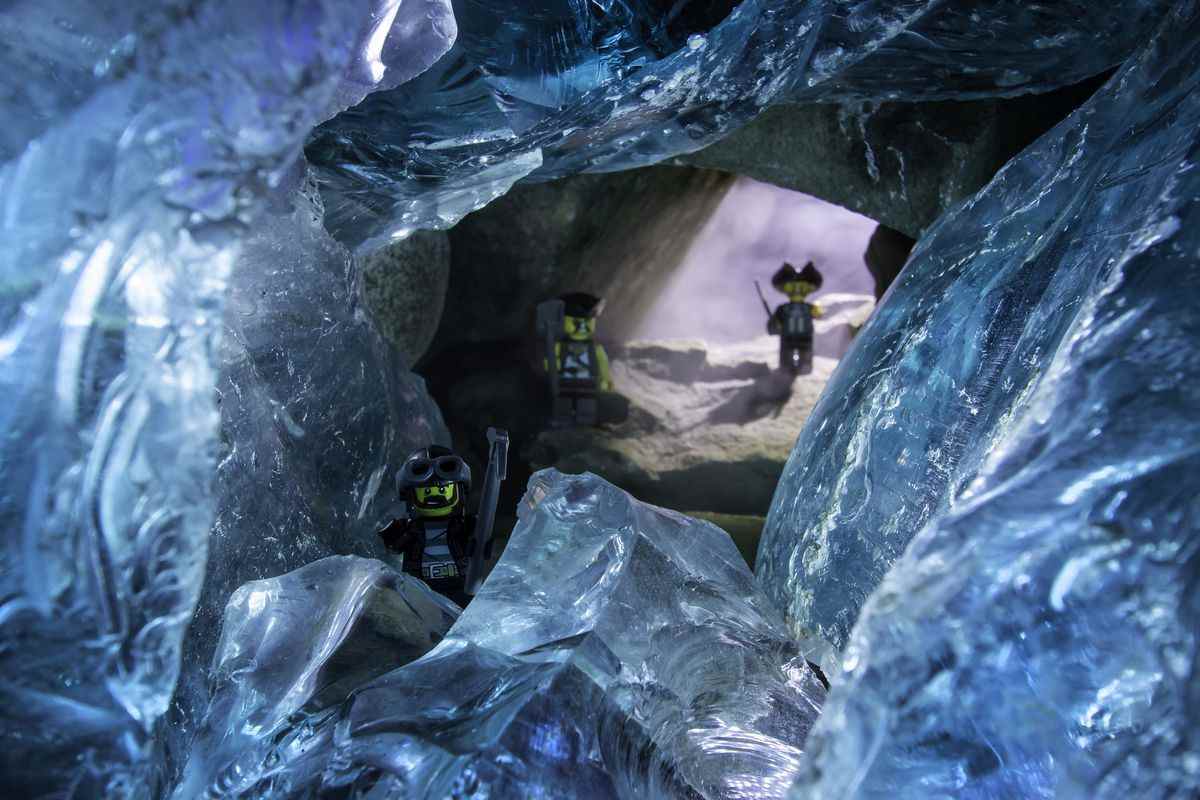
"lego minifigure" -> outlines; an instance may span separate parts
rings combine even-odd
[[[403,571],[422,580],[434,590],[464,606],[479,589],[484,561],[491,556],[493,526],[500,482],[504,478],[507,456],[507,432],[489,428],[489,461],[478,515],[465,512],[466,499],[471,487],[471,472],[464,460],[445,447],[434,445],[412,452],[397,475],[397,489],[407,508],[407,517],[394,520],[378,532],[388,549],[403,554]]]
[[[591,426],[599,422],[598,394],[611,390],[612,385],[607,354],[603,346],[594,340],[596,320],[603,306],[602,299],[583,292],[572,292],[538,306],[538,324],[545,348],[543,364],[549,378],[553,406],[551,422],[552,427]]]
[[[780,370],[795,375],[811,374],[813,366],[813,319],[822,317],[823,312],[819,304],[806,302],[806,298],[822,286],[823,277],[810,260],[799,273],[790,263],[784,263],[772,278],[772,286],[789,297],[789,302],[780,305],[773,313],[759,289],[759,294],[769,318],[767,333],[780,336]]]

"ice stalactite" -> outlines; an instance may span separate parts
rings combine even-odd
[[[707,146],[776,103],[952,99],[1014,95],[1069,85],[1119,64],[1148,34],[1167,0],[1134,0],[1105,6],[1083,0],[1033,6],[1018,2],[960,5],[933,0],[800,2],[692,0],[667,7],[648,2],[578,3],[567,0],[462,1],[455,4],[461,34],[452,52],[415,83],[371,95],[363,104],[321,126],[310,139],[306,151],[318,174],[333,236],[353,249],[368,251],[415,228],[444,228],[523,181],[547,180],[580,172],[606,172],[648,165]]]

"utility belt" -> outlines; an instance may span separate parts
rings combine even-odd
[[[579,394],[584,394],[595,393],[598,387],[596,380],[592,379],[559,379],[559,390],[564,393]]]
[[[462,581],[465,574],[464,567],[456,562],[437,562],[433,563],[423,562],[421,567],[422,577],[425,581],[453,580]]]

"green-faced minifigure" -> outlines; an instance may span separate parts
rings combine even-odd
[[[550,376],[553,406],[551,424],[558,427],[595,425],[598,420],[597,397],[599,393],[611,391],[612,385],[608,356],[603,346],[594,340],[597,319],[604,305],[600,298],[584,292],[562,294],[556,301],[550,301],[539,308],[539,324],[547,341],[547,356],[542,363]],[[553,341],[553,370],[550,363],[549,345]]]

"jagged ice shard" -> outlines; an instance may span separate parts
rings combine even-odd
[[[173,795],[180,800],[204,796],[236,796],[256,784],[269,781],[282,762],[270,757],[278,745],[276,736],[297,713],[314,714],[337,705],[366,681],[422,656],[441,640],[461,612],[459,608],[417,579],[392,570],[379,561],[347,556],[325,558],[277,578],[249,582],[234,592],[226,607],[212,669],[215,690],[191,748],[189,760]]]
[[[264,739],[281,742],[268,757],[275,770],[256,785],[236,787],[254,797],[339,796],[662,798],[783,798],[799,766],[804,740],[824,696],[824,687],[760,591],[731,539],[715,526],[642,503],[594,475],[567,476],[548,469],[532,477],[513,538],[482,590],[439,646],[423,658],[363,686],[337,711],[304,715],[288,731],[265,730]],[[253,685],[253,672],[236,680]]]
[[[412,440],[446,435],[422,388],[385,351],[355,301],[354,268],[342,246],[364,249],[416,227],[444,226],[520,181],[638,166],[704,146],[771,103],[972,97],[1049,89],[1119,65],[1174,4],[1169,33],[1091,106],[932,235],[841,375],[880,365],[844,409],[856,437],[813,424],[801,440],[857,459],[798,481],[795,459],[764,544],[762,585],[785,604],[796,630],[848,646],[852,669],[829,707],[804,792],[965,796],[1114,793],[1125,787],[1154,796],[1195,794],[1195,511],[1186,446],[1195,440],[1195,327],[1186,305],[1196,277],[1194,142],[1194,3],[968,3],[917,2],[473,3],[306,0],[147,2],[17,1],[0,10],[0,232],[0,525],[0,721],[3,789],[11,795],[156,796],[176,777],[196,716],[208,705],[203,672],[224,595],[242,580],[364,543],[395,456]],[[553,786],[558,764],[594,763],[580,739],[522,723],[604,710],[620,741],[659,747],[605,754],[625,766],[581,773],[598,794],[709,787],[691,753],[712,746],[730,791],[779,791],[800,766],[795,747],[647,734],[623,695],[600,692],[612,645],[595,634],[531,655],[459,639],[371,690],[410,704],[418,722],[437,718],[427,699],[496,698],[486,742],[468,736],[409,742],[357,703],[340,731],[315,718],[287,738],[294,784],[324,780],[300,755],[337,733],[358,763],[389,766],[336,774],[339,781],[431,792],[476,775],[469,753],[525,746],[530,768],[509,759],[485,775],[521,795],[534,777]],[[905,430],[912,446],[890,454],[871,446],[875,424]],[[859,608],[910,539],[923,529],[850,638]],[[328,213],[323,215],[298,156],[306,144]],[[535,686],[553,687],[564,709],[527,703]],[[317,346],[294,353],[305,329],[322,332]],[[880,387],[892,371],[918,382]],[[835,502],[789,505],[809,492]],[[747,609],[722,607],[736,626]]]
[[[796,632],[846,646],[795,798],[1193,797],[1200,791],[1200,684],[1196,679],[1200,608],[1200,177],[1200,7],[1184,1],[1165,17],[1154,39],[1089,102],[1005,168],[986,189],[933,227],[830,384],[784,471],[760,553],[760,582],[787,607]]]
[[[320,181],[333,236],[350,247],[366,251],[416,228],[444,228],[505,192],[518,180],[546,180],[583,171],[611,171],[642,166],[705,147],[774,103],[941,99],[1016,94],[1072,84],[1116,65],[1146,37],[1167,3],[1163,0],[1098,3],[1081,0],[1032,5],[1019,2],[957,4],[928,0],[778,2],[774,0],[684,0],[675,3],[556,0],[458,0],[454,6],[460,34],[454,48],[424,76],[394,90],[379,92],[315,130],[305,149]]]
[[[353,552],[380,557],[386,553],[375,532],[396,501],[392,472],[412,450],[434,442],[449,444],[449,435],[422,379],[410,372],[361,311],[350,255],[324,232],[316,190],[308,180],[295,189],[289,181],[245,240],[232,273],[219,356],[217,395],[221,421],[216,481],[216,509],[203,588],[183,651],[185,665],[167,729],[173,757],[184,747],[194,718],[207,698],[207,670],[216,643],[220,610],[233,591],[250,579],[283,574],[333,553]]]
[[[216,392],[225,295],[247,230],[270,212],[268,198],[284,186],[310,128],[360,98],[394,66],[401,76],[418,73],[449,47],[453,34],[434,23],[389,27],[400,18],[396,3],[328,2],[88,3],[65,1],[8,3],[0,15],[6,80],[21,84],[4,95],[6,125],[0,179],[0,231],[0,396],[0,519],[5,535],[0,567],[0,726],[5,742],[0,770],[7,795],[154,796],[162,786],[161,722],[176,687],[182,643],[204,578],[219,443]]]

